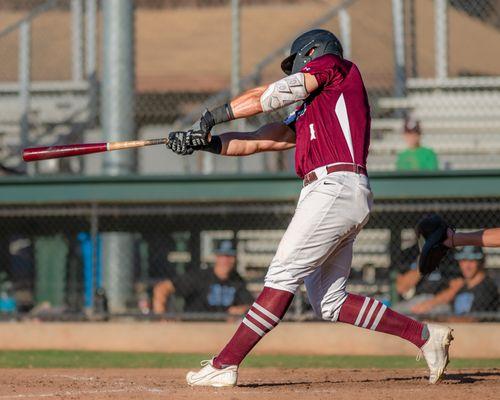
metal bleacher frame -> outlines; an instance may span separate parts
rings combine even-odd
[[[19,48],[18,53],[18,81],[0,81],[0,96],[2,103],[0,111],[0,164],[20,173],[33,172],[21,161],[20,150],[24,147],[38,145],[61,144],[78,139],[85,129],[93,125],[97,114],[96,105],[97,88],[96,69],[96,58],[97,0],[71,0],[64,3],[59,0],[47,0],[32,9],[17,21],[0,31],[0,40],[9,35],[18,33]],[[34,81],[31,76],[32,62],[32,29],[33,21],[40,16],[63,5],[69,5],[72,31],[71,44],[71,79],[56,81]],[[63,167],[67,162],[56,162],[43,165],[51,170],[43,172],[71,172]]]

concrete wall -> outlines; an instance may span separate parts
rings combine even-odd
[[[233,333],[237,323],[180,323],[172,322],[136,323],[132,322],[92,323],[45,323],[28,322],[24,323],[0,323],[0,350],[41,349],[153,352],[192,353],[201,353],[214,354],[223,346]],[[349,355],[414,355],[418,352],[412,345],[394,337],[342,324],[316,323],[283,323],[255,347],[254,353],[265,354]],[[451,357],[489,358],[500,358],[500,323],[490,323],[476,324],[453,324],[455,340],[452,345]]]

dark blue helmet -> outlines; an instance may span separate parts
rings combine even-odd
[[[343,57],[343,51],[341,43],[335,35],[327,30],[319,29],[315,29],[302,34],[292,43],[290,55],[282,61],[281,66],[282,70],[288,75],[299,72],[307,63],[314,59],[326,54],[334,54],[340,57]],[[315,49],[314,53],[310,55],[311,49]]]

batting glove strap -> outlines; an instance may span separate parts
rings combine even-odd
[[[234,116],[233,111],[230,105],[230,104],[227,103],[223,105],[216,108],[209,112],[212,116],[214,123],[214,125],[221,123],[230,121],[235,119]]]
[[[216,154],[221,154],[222,148],[222,142],[220,137],[218,136],[211,136],[211,141],[200,149],[201,150],[209,152]]]
[[[191,129],[196,136],[194,144],[202,146],[208,145],[208,136],[214,126],[221,123],[229,121],[234,119],[234,115],[231,106],[227,104],[222,105],[210,111],[207,109],[204,111],[199,121],[194,124]]]

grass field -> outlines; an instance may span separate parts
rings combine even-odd
[[[45,350],[47,351],[0,351],[0,368],[189,368],[198,366],[200,361],[210,357],[205,354],[177,354],[110,352],[62,351]],[[258,355],[248,357],[243,366],[257,368],[269,367],[280,368],[372,368],[425,368],[425,362],[417,363],[413,357],[389,356],[384,357],[378,356],[311,356],[289,355]],[[500,359],[452,359],[450,367],[455,369],[466,368],[491,368],[500,367]]]
[[[339,356],[309,356],[257,355],[249,357],[240,371],[237,388],[193,388],[186,385],[185,378],[186,370],[199,368],[199,361],[210,357],[206,354],[180,354],[66,351],[1,351],[0,356],[0,399],[68,399],[78,400],[117,399],[138,400],[163,398],[190,400],[254,400],[258,398],[278,400],[312,400],[336,398],[346,400],[400,399],[404,396],[411,396],[412,400],[435,398],[442,400],[497,400],[500,389],[500,359],[453,359],[444,381],[438,385],[428,385],[427,380],[427,369],[424,360],[417,363],[413,357]]]

